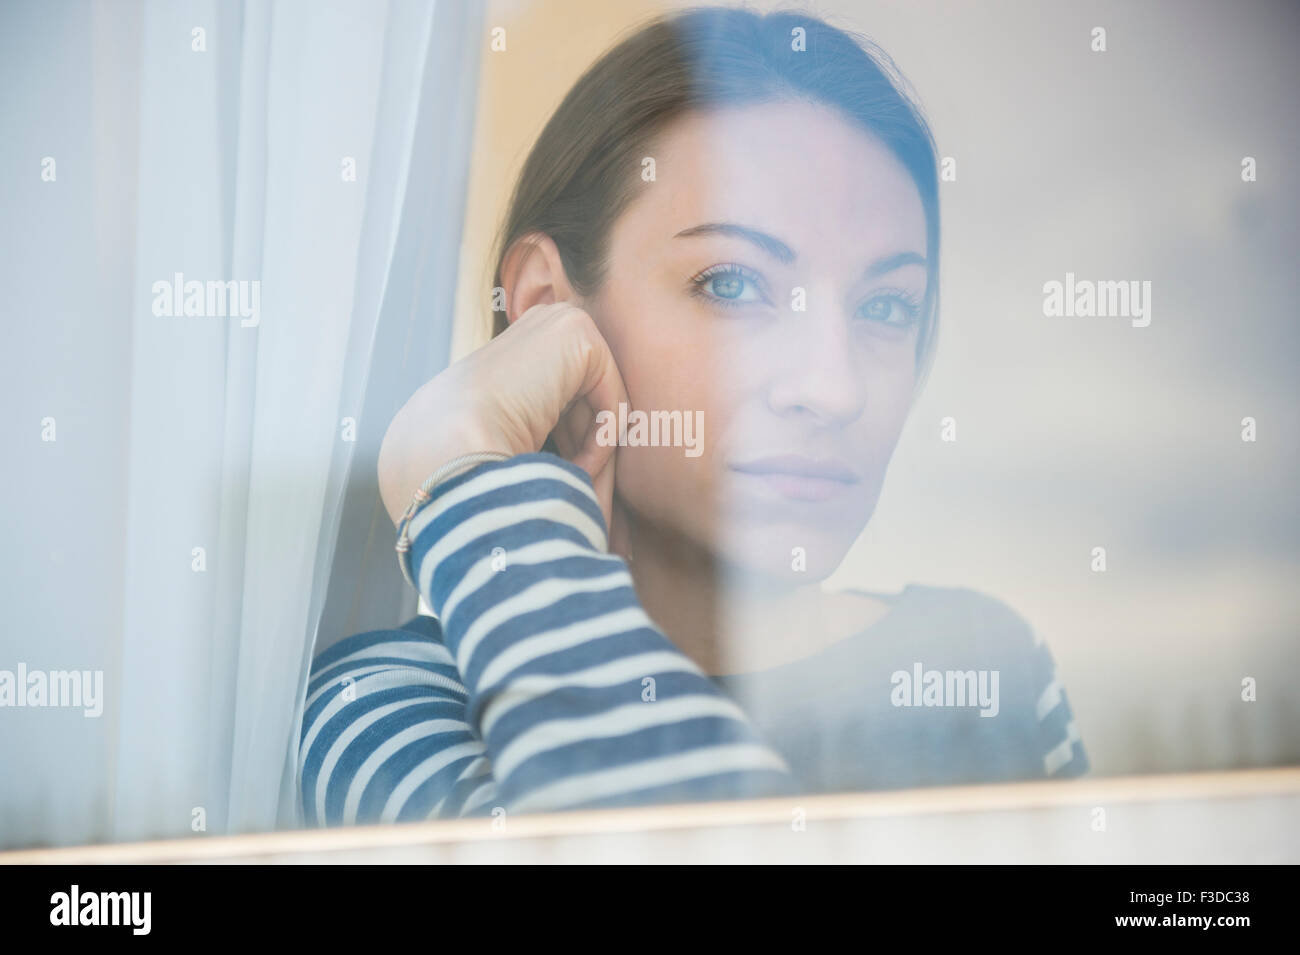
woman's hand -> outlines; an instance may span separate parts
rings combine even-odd
[[[591,475],[608,529],[612,523],[615,450],[596,443],[595,417],[601,409],[617,413],[618,403],[627,401],[625,387],[608,346],[589,315],[572,303],[534,306],[488,344],[452,365],[421,387],[395,416],[383,440],[378,459],[379,491],[394,524],[401,518],[416,490],[432,472],[455,457],[475,451],[497,451],[511,456],[538,451],[553,432],[561,455]]]

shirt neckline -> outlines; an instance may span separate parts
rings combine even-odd
[[[883,600],[889,608],[885,614],[867,626],[806,656],[770,667],[737,673],[719,674],[707,674],[711,680],[733,682],[767,678],[798,667],[808,665],[863,639],[869,638],[886,629],[898,616],[900,608],[915,589],[915,585],[908,583],[897,593],[871,591],[862,588],[848,587],[840,588],[836,591],[860,594]]]

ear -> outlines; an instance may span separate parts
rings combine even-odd
[[[567,301],[579,304],[578,298],[568,280],[558,248],[553,240],[545,233],[535,232],[520,237],[513,242],[503,260],[501,272],[507,307],[507,321],[512,324],[531,308],[539,304],[550,304]]]

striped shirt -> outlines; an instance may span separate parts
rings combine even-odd
[[[906,710],[895,709],[861,723],[851,717],[861,707],[829,692],[816,675],[843,671],[835,656],[856,645],[889,646],[876,639],[932,588],[909,588],[902,604],[875,627],[803,662],[748,677],[708,677],[656,627],[639,605],[625,561],[608,553],[605,524],[587,474],[558,456],[542,452],[479,465],[441,485],[411,522],[411,566],[421,594],[435,616],[420,616],[398,628],[358,634],[329,647],[313,660],[300,738],[299,779],[304,817],[309,825],[337,825],[521,812],[779,795],[805,791],[909,784],[908,772],[866,780],[805,766],[811,740],[848,745],[847,750],[817,746],[826,762],[850,771],[887,744]],[[974,720],[981,753],[1013,751],[1014,760],[991,759],[997,773],[1037,777],[1078,775],[1088,764],[1050,661],[1024,633],[984,643],[995,652],[975,655],[976,663],[1009,657],[1013,698],[1003,702],[1005,719]],[[802,692],[840,700],[847,713],[810,713]],[[946,748],[923,736],[893,742],[935,750]],[[856,698],[888,702],[889,687],[866,693],[858,685]]]

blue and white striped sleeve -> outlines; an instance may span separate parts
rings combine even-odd
[[[467,691],[445,646],[439,640],[436,620],[421,616],[400,629],[361,633],[343,640],[317,655],[313,662],[301,730],[298,771],[303,814],[309,826],[406,821],[474,814],[492,805],[496,791],[484,747],[466,722]]]
[[[1048,646],[1035,632],[1030,661],[1035,684],[1038,688],[1034,704],[1034,715],[1042,740],[1042,768],[1044,776],[1052,778],[1074,778],[1089,772],[1090,763],[1064,687],[1059,677],[1055,662]]]
[[[332,716],[303,719],[302,776],[304,803],[314,798],[325,822],[353,821],[347,807],[382,808],[385,818],[443,817],[487,810],[534,811],[772,795],[795,790],[786,764],[762,739],[742,711],[660,632],[639,605],[625,561],[607,552],[606,528],[589,479],[584,471],[552,454],[541,452],[479,466],[439,487],[411,523],[411,559],[420,592],[440,620],[439,638],[422,651],[429,655],[389,676],[383,692],[419,692],[431,722],[458,706],[465,730],[414,730],[414,717],[387,725],[352,703],[339,704]],[[424,749],[407,754],[416,741],[445,732],[436,752],[466,746],[441,762]],[[348,759],[330,758],[324,742],[351,736],[355,750]],[[336,650],[364,669],[365,653],[339,645]],[[413,810],[399,804],[418,790],[422,800]],[[455,679],[457,687],[434,687],[434,675]],[[313,667],[328,682],[328,660]],[[370,718],[371,723],[356,733],[353,723]]]

